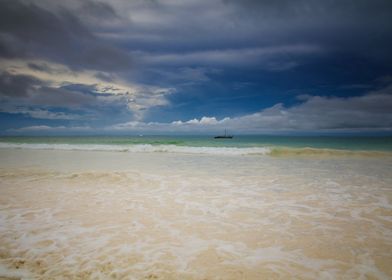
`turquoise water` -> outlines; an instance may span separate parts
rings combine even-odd
[[[289,148],[305,148],[346,150],[355,151],[392,151],[392,137],[342,137],[320,136],[309,136],[305,137],[301,136],[249,136],[241,135],[236,136],[232,139],[215,139],[211,136],[84,136],[54,137],[0,137],[0,143],[4,145],[8,143],[11,144],[45,144],[50,145],[54,144],[61,145],[61,144],[82,146],[95,145],[125,146],[144,145],[156,146],[163,145],[186,147],[212,147],[243,148],[257,148],[261,147],[274,148],[284,147]]]

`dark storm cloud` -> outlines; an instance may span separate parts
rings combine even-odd
[[[95,77],[101,80],[101,81],[108,82],[113,82],[114,78],[113,80],[113,75],[108,74],[100,72],[99,72],[95,74]]]
[[[0,97],[6,96],[11,98],[18,97],[24,97],[28,96],[29,91],[34,90],[34,87],[43,85],[43,82],[36,78],[28,75],[13,75],[7,72],[2,72],[0,75]]]
[[[59,87],[55,87],[44,81],[28,75],[16,75],[6,72],[0,73],[0,113],[5,114],[16,120],[22,118],[26,118],[34,123],[34,119],[38,119],[46,123],[54,120],[78,123],[83,123],[87,122],[92,123],[96,122],[100,125],[111,121],[118,122],[120,118],[132,116],[132,113],[127,106],[127,97],[122,95],[115,96],[110,94],[101,93],[94,85],[76,84],[69,84]]]
[[[102,2],[97,2],[89,0],[85,0],[83,1],[82,2],[82,9],[83,15],[89,15],[98,19],[108,19],[117,18],[118,16],[116,12],[113,7],[106,3]]]
[[[38,79],[32,76],[26,75],[14,75],[7,72],[0,73],[0,97],[2,112],[6,111],[13,113],[20,111],[19,109],[14,109],[17,108],[27,106],[72,108],[79,108],[89,106],[100,106],[95,95],[91,94],[92,86],[87,86],[81,90],[76,90],[81,88],[79,87],[69,85],[65,87],[52,87],[44,81]]]
[[[116,118],[118,122],[147,122],[180,120],[187,125],[206,122],[219,123],[217,119],[232,118],[221,126],[231,124],[237,130],[287,129],[298,130],[372,128],[389,129],[391,125],[391,107],[390,88],[386,90],[391,81],[392,50],[392,0],[327,0],[323,1],[257,0],[186,0],[154,1],[132,0],[100,1],[0,0],[0,59],[5,58],[0,77],[0,99],[8,105],[1,112],[22,113],[35,117],[73,119],[81,112],[65,115],[54,111],[54,107],[108,113],[100,119],[109,122]],[[157,98],[155,94],[161,86],[171,90],[170,97]],[[138,92],[131,98],[123,92],[128,86]],[[295,97],[304,93],[309,94],[300,101]],[[32,76],[14,73],[29,73],[47,81],[40,80]],[[383,93],[369,92],[382,87]]]
[[[69,90],[65,88],[51,87],[43,81],[28,75],[14,75],[7,72],[2,72],[0,75],[0,100],[4,103],[17,105],[42,106],[69,107],[78,107],[95,103],[95,97],[81,92]]]
[[[130,16],[132,27],[123,32],[128,36],[121,37],[131,49],[146,51],[150,54],[166,54],[187,55],[197,52],[213,51],[217,52],[222,51],[246,49],[268,48],[296,45],[318,46],[332,53],[337,52],[353,55],[353,53],[366,57],[374,57],[382,61],[384,59],[392,60],[389,50],[392,46],[392,25],[390,19],[392,12],[392,2],[387,0],[368,1],[363,0],[331,1],[239,1],[174,1],[137,2],[126,9]],[[289,54],[280,65],[300,65],[305,58],[299,55],[293,56]],[[271,67],[275,69],[282,69],[291,67],[275,67]],[[275,65],[274,61],[267,63]],[[259,63],[265,63],[264,59]]]
[[[55,71],[50,66],[45,63],[39,63],[41,64],[33,63],[28,63],[27,66],[31,69],[35,71],[37,71],[49,73],[53,73]]]
[[[312,16],[317,17],[320,15],[331,15],[335,14],[346,15],[359,18],[379,16],[385,16],[392,7],[391,1],[385,0],[343,0],[345,1],[337,0],[317,0],[319,1],[299,0],[294,1],[290,0],[244,0],[240,1],[232,0],[223,0],[224,3],[229,4],[236,5],[243,8],[257,13],[261,12],[263,15],[267,15],[275,17],[283,16],[296,17]],[[374,18],[374,20],[380,20],[375,18]]]
[[[277,23],[277,27],[290,26],[293,28],[305,28],[309,29],[323,27],[328,27],[334,28],[339,26],[342,27],[357,29],[357,31],[376,28],[380,31],[390,30],[390,15],[392,11],[392,2],[388,0],[346,0],[342,1],[336,0],[322,1],[314,1],[300,0],[296,1],[282,0],[273,1],[263,0],[246,0],[242,1],[224,0],[227,5],[235,8],[242,15],[247,15],[250,20],[254,20],[260,23],[264,22]],[[341,29],[337,36],[342,33],[346,33],[347,29]],[[259,28],[265,28],[262,24]]]
[[[61,88],[56,88],[45,86],[35,92],[31,94],[31,96],[29,99],[29,103],[36,105],[45,106],[61,107],[65,108],[74,107],[82,107],[88,105],[94,105],[96,102],[95,97],[84,93],[75,91],[71,91]]]
[[[86,68],[91,69],[114,70],[126,69],[130,67],[131,63],[129,55],[124,51],[100,39],[88,30],[77,16],[64,7],[60,8],[56,12],[45,9],[33,3],[27,3],[20,1],[0,1],[0,56],[5,57],[16,57],[39,58],[47,59],[64,64],[75,69],[81,69]],[[99,10],[106,9],[108,5],[86,2],[86,5],[92,8],[92,13],[105,13]],[[106,11],[106,16],[114,16],[114,12]]]
[[[242,1],[224,0],[227,5],[235,8],[238,14],[244,21],[248,20],[257,24],[258,28],[269,35],[270,42],[278,42],[282,40],[317,42],[324,45],[328,45],[332,50],[367,53],[371,55],[390,59],[389,49],[392,45],[392,25],[390,20],[392,13],[392,1],[386,0],[350,0],[340,1],[336,0],[322,1],[311,1],[301,0],[297,1],[281,0],[276,1],[262,0],[246,0]]]
[[[0,75],[0,112],[15,115],[22,114],[30,116],[31,118],[40,119],[84,120],[95,121],[99,116],[104,123],[108,118],[115,121],[119,117],[130,117],[134,112],[129,112],[128,101],[130,97],[127,93],[119,93],[115,95],[106,92],[111,89],[105,88],[102,89],[93,84],[75,84],[70,83],[60,86],[54,86],[49,82],[44,81],[28,75],[22,75],[3,72]],[[148,105],[138,101],[137,106]],[[143,95],[136,98],[143,98]]]

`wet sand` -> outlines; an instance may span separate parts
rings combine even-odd
[[[197,155],[162,153],[126,153],[116,152],[0,149],[0,278],[23,279],[343,279],[392,279],[392,184],[392,159],[388,157],[290,157],[215,155]]]

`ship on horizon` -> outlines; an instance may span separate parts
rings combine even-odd
[[[227,129],[225,129],[225,131],[224,135],[219,135],[214,137],[214,139],[230,139],[234,137],[232,135],[228,135],[227,133]]]

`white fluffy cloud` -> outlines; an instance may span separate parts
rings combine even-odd
[[[221,120],[218,120],[214,117],[205,117],[205,116],[200,119],[192,119],[184,122],[180,120],[178,121],[174,121],[170,124],[179,126],[186,125],[216,125],[221,124],[226,122],[231,119],[229,118],[225,118]]]

